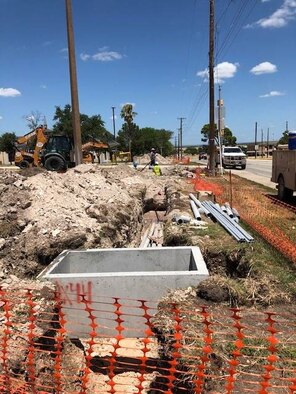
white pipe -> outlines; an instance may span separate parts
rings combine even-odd
[[[211,215],[210,213],[202,204],[191,192],[189,195],[189,196],[194,202],[198,208],[202,208],[204,210],[204,214],[208,217],[212,216]]]
[[[190,201],[191,206],[195,219],[200,221],[201,219],[201,217],[198,209],[195,203],[193,202],[195,201]]]

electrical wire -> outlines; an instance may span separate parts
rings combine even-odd
[[[226,7],[219,16],[215,27],[215,42],[217,42],[216,48],[217,48],[215,56],[215,64],[218,64],[218,58],[229,49],[237,37],[250,15],[253,11],[257,3],[257,0],[243,0],[240,5],[237,11],[234,15],[231,21],[229,29],[223,41],[219,44],[220,37],[219,30],[217,26],[220,24],[226,25],[226,22],[223,23],[225,17],[234,1],[233,0],[229,0]],[[200,86],[200,88],[193,103],[189,113],[185,127],[185,129],[190,130],[195,122],[197,117],[201,110],[209,93],[209,86],[205,84]],[[215,73],[215,77],[217,82],[219,82],[218,69],[216,66]],[[249,12],[246,11],[249,9]]]
[[[238,11],[234,16],[230,25],[230,28],[225,37],[220,47],[217,49],[215,57],[215,62],[218,63],[218,58],[221,54],[226,52],[226,48],[228,50],[235,40],[242,29],[246,21],[249,17],[253,11],[257,3],[257,0],[244,0],[241,5]],[[250,4],[250,9],[248,13],[244,17],[244,14],[248,8]]]

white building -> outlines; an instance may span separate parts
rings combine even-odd
[[[4,152],[0,152],[0,165],[5,165],[10,164],[8,158],[8,154]]]

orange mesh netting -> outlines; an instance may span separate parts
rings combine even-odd
[[[0,392],[5,393],[137,393],[204,393],[214,391],[224,393],[294,393],[296,389],[296,320],[294,312],[279,313],[220,307],[212,308],[192,303],[162,302],[162,308],[152,301],[111,298],[95,296],[90,286],[88,293],[79,293],[77,289],[87,288],[79,278],[76,286],[72,286],[72,290],[54,294],[47,303],[32,289],[16,292],[2,289],[0,293],[1,302],[0,383]]]

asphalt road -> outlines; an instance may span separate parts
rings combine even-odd
[[[247,159],[247,163],[246,170],[242,170],[238,169],[232,170],[233,173],[237,175],[248,179],[274,189],[276,188],[276,184],[270,181],[271,177],[272,167],[272,160],[258,158],[256,159]]]

